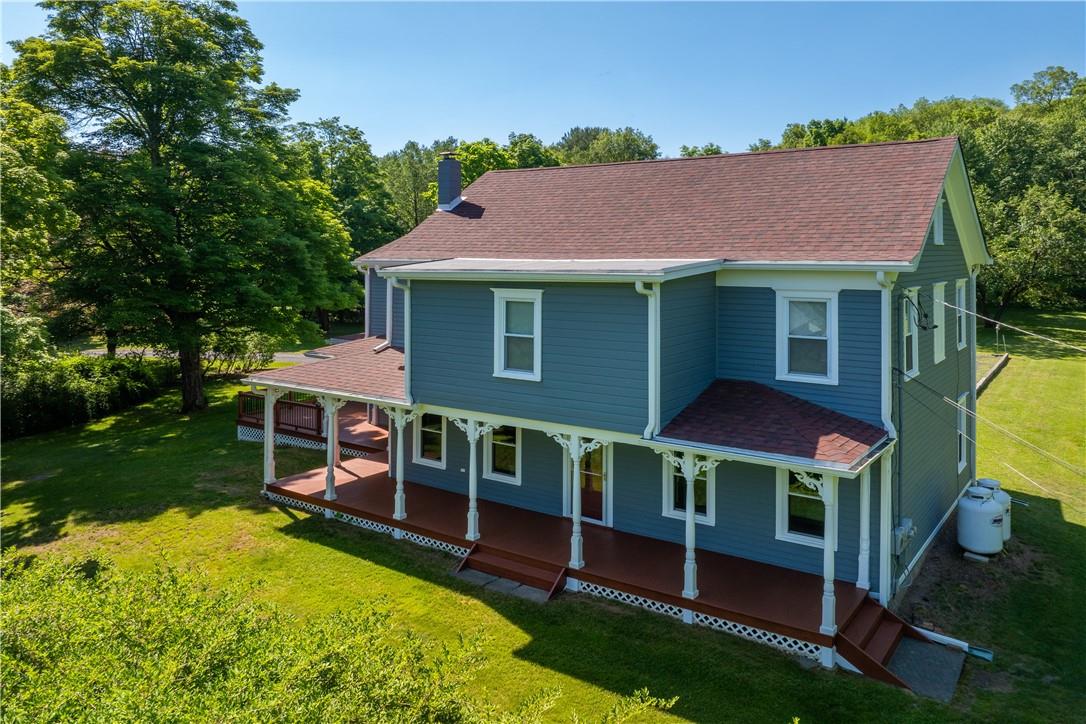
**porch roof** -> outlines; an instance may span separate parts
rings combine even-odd
[[[254,385],[273,386],[318,393],[327,393],[360,400],[407,404],[404,385],[404,356],[402,351],[391,347],[377,350],[385,341],[375,336],[328,346],[313,351],[320,360],[292,367],[262,371],[250,375],[245,381]]]
[[[886,432],[878,427],[755,382],[720,378],[712,383],[662,430],[659,437],[724,448],[744,450],[797,458],[851,468],[863,460],[886,436]]]

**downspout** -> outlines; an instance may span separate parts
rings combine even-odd
[[[879,523],[879,601],[885,606],[890,602],[892,582],[892,542],[891,527],[893,519],[892,499],[893,491],[893,458],[896,451],[897,430],[893,422],[892,371],[892,291],[894,280],[889,278],[885,272],[877,271],[876,280],[881,289],[881,351],[880,355],[881,409],[881,417],[884,428],[891,439],[891,444],[883,455],[880,471]]]
[[[396,278],[389,276],[388,281],[390,290],[394,287],[403,290],[404,294],[404,392],[408,405],[413,405],[411,386],[411,293],[410,281],[402,282]],[[387,329],[389,343],[391,343],[393,333],[391,323]],[[392,316],[390,311],[389,315],[390,321]]]
[[[977,479],[977,458],[975,441],[977,437],[975,416],[977,405],[977,401],[975,380],[977,380],[976,318],[976,287],[979,265],[974,265],[970,271],[970,282],[971,286],[970,293],[970,338],[968,342],[971,364],[971,375],[970,380],[974,381],[969,397],[971,412],[970,419],[967,423],[967,430],[970,426],[968,438],[971,442],[972,453],[969,457],[969,462],[971,479],[970,484],[974,484]]]
[[[635,291],[647,298],[648,347],[647,352],[648,371],[647,404],[647,422],[643,434],[644,439],[652,439],[659,430],[659,311],[659,283],[653,283],[650,288],[644,281],[635,281]]]

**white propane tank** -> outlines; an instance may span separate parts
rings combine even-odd
[[[959,545],[966,550],[977,554],[988,555],[999,553],[1003,546],[1003,507],[993,499],[991,490],[978,486],[970,486],[958,503],[957,528]]]
[[[988,478],[979,478],[976,482],[978,486],[983,487],[992,491],[992,498],[998,503],[1003,506],[1003,518],[1002,533],[1004,543],[1011,538],[1011,496],[1001,489],[1001,484],[999,480]]]

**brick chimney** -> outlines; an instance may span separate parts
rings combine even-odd
[[[440,154],[441,158],[438,164],[438,210],[450,211],[461,202],[461,164],[455,157],[455,151],[445,151]]]

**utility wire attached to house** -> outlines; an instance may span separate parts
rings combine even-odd
[[[997,329],[1000,327],[1011,329],[1017,332],[1069,348],[1081,353],[1086,353],[1086,348],[1078,346],[1053,338],[1033,332],[981,315],[980,314],[957,306],[948,302],[943,301],[944,306],[972,315],[980,319],[991,323],[997,325]]]
[[[980,415],[928,385],[915,377],[910,380],[957,410],[961,411],[977,420],[986,424],[1018,443],[1029,448],[1038,454],[1080,476],[1086,476],[1086,469],[1066,461],[1021,437],[1004,427]]]

